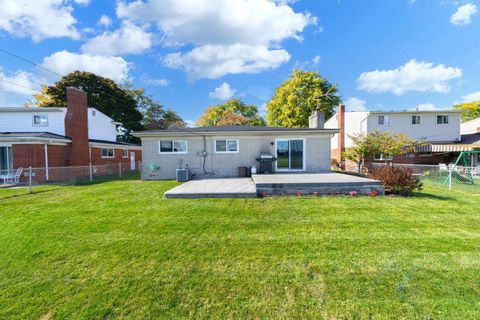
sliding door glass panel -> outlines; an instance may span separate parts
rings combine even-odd
[[[280,170],[288,170],[290,166],[289,155],[289,141],[287,140],[280,140],[278,141],[277,142],[277,168]]]
[[[290,140],[290,169],[293,170],[303,170],[304,151],[303,140]]]

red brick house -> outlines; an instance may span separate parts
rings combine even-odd
[[[54,171],[58,173],[60,167],[87,167],[121,163],[126,168],[135,168],[142,159],[141,146],[117,141],[116,136],[118,123],[94,108],[89,108],[86,93],[80,89],[72,88],[67,88],[67,108],[0,108],[0,170],[9,170],[21,167],[44,168],[42,176],[46,180],[55,180],[51,176]]]

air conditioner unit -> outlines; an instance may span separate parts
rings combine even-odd
[[[176,169],[176,180],[179,182],[186,182],[190,180],[190,174],[188,169]]]

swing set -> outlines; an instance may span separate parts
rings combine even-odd
[[[480,163],[475,161],[474,157],[480,155],[480,150],[474,150],[470,151],[462,151],[454,164],[448,167],[448,176],[445,182],[445,185],[451,185],[453,179],[458,182],[464,184],[472,184],[480,183]]]

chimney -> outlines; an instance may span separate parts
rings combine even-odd
[[[340,153],[340,156],[345,150],[345,105],[341,104],[338,108],[337,116],[338,126],[338,127],[340,131],[338,137],[338,149]]]
[[[318,108],[313,111],[309,118],[309,128],[316,129],[324,129],[325,119],[324,113],[319,109]]]
[[[88,126],[88,108],[87,95],[83,90],[72,87],[67,87],[66,91],[67,101],[67,110],[64,121],[65,125],[65,135],[71,139],[72,141],[67,152],[67,163],[72,166],[88,166],[90,157],[89,154]]]
[[[480,127],[477,127],[477,129],[476,133],[480,133]]]

